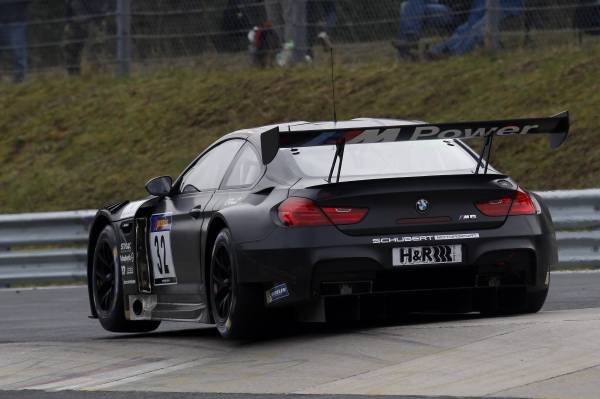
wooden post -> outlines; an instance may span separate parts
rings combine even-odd
[[[130,74],[131,64],[131,50],[132,46],[131,37],[131,0],[117,0],[116,20],[117,30],[117,74],[123,76],[127,76]]]
[[[485,28],[485,48],[491,52],[495,52],[499,47],[499,31],[500,17],[501,13],[499,0],[486,0],[486,12],[485,17],[486,21]]]

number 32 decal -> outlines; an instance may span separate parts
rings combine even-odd
[[[160,274],[169,274],[169,268],[168,263],[166,259],[166,250],[165,243],[166,241],[164,235],[160,235],[160,245],[159,242],[159,236],[155,234],[154,241],[154,246],[156,249],[158,261],[158,265],[157,266]],[[162,250],[162,260],[161,257],[161,248]]]
[[[151,216],[151,225],[149,241],[154,274],[154,286],[162,285],[177,284],[177,279],[172,258],[170,235],[172,227],[172,214],[156,214]]]

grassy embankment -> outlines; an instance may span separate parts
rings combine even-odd
[[[71,79],[58,75],[39,76],[21,85],[0,84],[0,213],[88,208],[94,208],[107,201],[144,195],[143,184],[150,177],[161,174],[175,175],[205,146],[222,134],[240,128],[290,120],[322,120],[331,118],[329,74],[325,67],[305,67],[281,70],[205,70],[183,67],[139,74],[129,79],[116,78],[108,74]],[[438,122],[460,120],[512,117],[547,116],[568,109],[572,112],[572,138],[558,151],[550,152],[545,141],[533,138],[499,140],[493,163],[531,189],[578,188],[600,186],[600,113],[600,48],[565,48],[510,52],[495,57],[476,55],[439,62],[373,63],[337,68],[340,119],[362,116],[412,118]]]

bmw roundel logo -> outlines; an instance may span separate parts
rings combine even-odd
[[[419,199],[416,203],[416,208],[418,212],[423,213],[427,212],[429,209],[430,205],[428,200],[424,199]]]

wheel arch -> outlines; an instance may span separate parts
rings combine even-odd
[[[87,252],[87,274],[88,296],[91,314],[94,319],[98,317],[93,301],[92,284],[91,275],[93,271],[93,258],[98,238],[103,229],[112,223],[110,213],[106,210],[100,210],[97,214],[91,226],[89,236]]]
[[[202,275],[204,279],[204,284],[206,296],[206,301],[209,317],[209,322],[214,324],[214,319],[212,313],[212,309],[210,301],[210,288],[209,284],[210,280],[210,267],[213,247],[217,236],[224,228],[230,228],[224,216],[220,214],[215,214],[209,223],[206,232],[206,239],[204,247],[205,249],[203,259],[204,266],[202,271]]]

